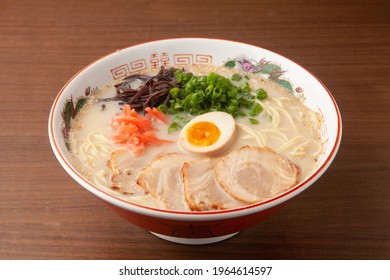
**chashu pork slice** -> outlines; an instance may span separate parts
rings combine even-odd
[[[189,207],[184,197],[184,188],[180,171],[184,162],[190,159],[187,155],[176,153],[159,154],[147,165],[144,168],[137,181],[140,186],[154,197],[163,201],[167,205],[167,209],[182,211],[189,211]]]
[[[207,157],[190,161],[184,163],[181,171],[183,179],[186,200],[191,210],[196,211],[201,211],[220,210],[238,207],[245,205],[246,204],[234,198],[225,191],[217,182],[214,176],[213,168],[217,160],[218,159]]]
[[[231,195],[237,199],[247,203],[256,203],[273,197],[295,186],[298,182],[299,169],[287,159],[278,154],[270,148],[266,147],[256,147],[244,146],[231,152],[216,163],[214,170],[215,176],[219,184]]]
[[[140,158],[134,155],[131,151],[124,149],[120,150],[117,150],[112,153],[110,158],[108,161],[108,166],[111,172],[112,189],[117,190],[125,194],[142,193],[146,192],[136,184],[136,181],[139,176],[141,172],[142,167],[141,163]]]
[[[150,195],[146,193],[144,189],[139,186],[136,181],[140,174],[142,169],[143,163],[141,158],[136,156],[129,150],[124,149],[122,150],[117,150],[112,153],[110,158],[107,163],[109,168],[111,172],[111,180],[112,184],[111,189],[124,195],[124,198],[130,201],[147,206],[161,208],[165,208],[163,202],[156,199]]]

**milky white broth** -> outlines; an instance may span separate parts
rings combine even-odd
[[[322,121],[318,114],[307,108],[295,97],[280,87],[255,75],[221,67],[203,66],[194,66],[190,68],[186,67],[186,71],[190,71],[195,75],[206,75],[212,71],[229,79],[234,72],[250,78],[248,82],[254,96],[256,89],[263,88],[268,94],[268,98],[258,101],[264,109],[256,118],[260,123],[253,125],[247,117],[236,117],[236,132],[234,141],[228,148],[223,151],[222,155],[245,145],[254,146],[268,146],[286,158],[299,167],[300,173],[297,180],[301,181],[311,174],[323,149],[319,135],[319,129]],[[96,100],[116,96],[116,90],[113,83],[103,88],[96,94],[90,97],[86,105],[82,108],[72,124],[70,135],[71,152],[76,169],[95,185],[126,200],[155,207],[163,207],[159,202],[145,194],[125,194],[118,190],[111,189],[111,175],[107,164],[112,152],[124,148],[111,142],[113,131],[110,126],[111,118],[117,113],[121,113],[119,101],[102,102]],[[147,146],[144,153],[139,156],[139,171],[158,154],[172,152],[185,153],[176,143],[180,130],[168,134],[167,129],[169,125],[155,122],[155,132],[158,138],[172,140],[172,143],[155,146]],[[138,80],[132,83],[132,87],[135,88],[142,83]],[[168,120],[173,121],[176,115],[167,114]],[[191,155],[196,159],[202,155]],[[156,72],[144,74],[154,75]],[[102,104],[106,104],[102,111]]]

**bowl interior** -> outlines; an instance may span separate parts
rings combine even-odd
[[[120,201],[106,194],[101,190],[92,186],[73,168],[64,138],[64,106],[70,100],[75,103],[89,91],[102,87],[113,81],[137,72],[158,69],[162,66],[174,66],[178,67],[190,64],[211,64],[219,66],[233,67],[257,74],[283,87],[292,94],[302,98],[306,105],[323,116],[324,122],[321,128],[321,136],[325,151],[319,159],[316,170],[307,178],[290,192],[266,203],[262,203],[259,209],[270,207],[285,201],[299,193],[309,186],[324,173],[335,156],[340,143],[341,135],[341,117],[335,101],[325,86],[311,73],[287,58],[265,49],[246,44],[224,40],[210,39],[184,38],[158,41],[142,44],[119,50],[92,63],[81,70],[63,87],[54,102],[49,119],[49,131],[50,139],[54,152],[64,169],[78,182],[92,192],[110,203],[119,204],[124,207],[137,207],[128,202]]]

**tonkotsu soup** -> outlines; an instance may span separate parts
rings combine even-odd
[[[204,66],[191,66],[179,69],[166,68],[148,73],[136,74],[106,86],[92,94],[72,122],[68,144],[76,169],[95,185],[125,200],[152,207],[181,211],[204,211],[230,209],[266,200],[286,191],[309,176],[316,167],[317,161],[323,150],[319,130],[323,121],[317,113],[308,108],[296,97],[281,87],[256,75],[224,67]]]

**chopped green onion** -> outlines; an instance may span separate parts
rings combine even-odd
[[[236,98],[238,94],[238,89],[236,87],[232,87],[227,93],[229,98]]]
[[[244,88],[243,86],[242,91],[246,93],[250,93],[251,90],[249,85],[246,81]]]
[[[230,99],[229,102],[230,105],[233,105],[237,107],[239,106],[239,101],[235,99]]]
[[[249,114],[249,115],[253,117],[253,116],[257,116],[263,109],[261,105],[258,103],[254,103],[251,108]]]
[[[237,111],[238,107],[233,105],[229,105],[225,110],[225,112],[226,112],[234,116]]]
[[[234,75],[233,73],[231,80],[234,81],[239,81],[243,78],[241,76],[235,73]]]
[[[212,94],[214,89],[214,85],[212,84],[210,84],[210,86],[209,84],[205,90],[206,95],[208,95]]]
[[[171,98],[177,98],[180,92],[180,89],[176,87],[175,87],[171,89],[170,90]]]
[[[221,96],[222,92],[223,92],[221,87],[217,86],[218,87],[214,87],[212,95],[212,100],[216,100],[217,99]]]
[[[261,88],[256,90],[256,95],[259,100],[261,100],[267,98],[268,94],[267,93],[264,89]]]
[[[253,124],[258,124],[259,122],[257,119],[253,118],[249,118],[249,121]]]
[[[178,130],[182,128],[182,126],[176,122],[172,122],[170,126],[168,128],[168,133],[172,133],[174,131]]]
[[[203,100],[203,91],[199,90],[196,91],[196,92],[191,95],[191,104],[194,106],[201,103]]]
[[[231,80],[225,77],[212,72],[205,76],[195,76],[191,73],[186,73],[181,70],[177,70],[175,74],[177,78],[177,85],[170,90],[170,99],[167,108],[161,106],[160,110],[173,114],[185,112],[196,115],[212,111],[226,111],[234,117],[247,115],[254,116],[258,114],[262,109],[261,105],[255,102],[256,95],[252,93],[248,81],[241,82],[238,87],[231,81],[240,81],[243,77],[248,78],[247,76],[241,76],[237,74],[233,74]],[[182,124],[179,120],[177,123]]]
[[[158,106],[157,109],[162,112],[165,113],[169,112],[168,111],[168,109],[166,105],[164,104],[162,104]]]

